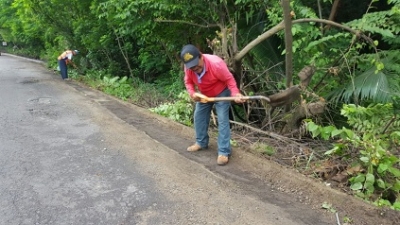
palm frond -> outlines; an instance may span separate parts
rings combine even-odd
[[[376,72],[375,66],[362,73],[358,76],[349,84],[345,84],[340,88],[334,91],[329,95],[328,99],[335,101],[333,102],[343,101],[344,103],[348,103],[361,102],[367,100],[371,100],[378,103],[385,103],[390,101],[392,93],[386,74],[382,71]]]

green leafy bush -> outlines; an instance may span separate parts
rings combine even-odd
[[[102,82],[104,92],[111,95],[115,96],[124,100],[128,99],[131,95],[133,91],[133,88],[131,84],[132,82],[129,81],[128,77],[125,76],[121,78],[119,77],[113,77],[111,78],[106,76],[104,77],[103,78],[103,84]]]
[[[157,107],[149,109],[153,112],[166,117],[183,124],[188,126],[192,126],[193,122],[192,118],[193,116],[193,106],[190,98],[186,91],[182,92],[178,95],[178,100],[171,102],[165,103]]]
[[[377,205],[381,206],[385,205],[400,210],[400,159],[398,158],[400,149],[400,121],[396,119],[396,115],[392,104],[375,104],[368,107],[364,107],[353,105],[344,105],[340,113],[347,118],[347,122],[350,128],[345,128],[338,129],[333,126],[328,126],[322,127],[310,121],[307,126],[313,137],[320,137],[325,140],[334,140],[334,147],[325,153],[328,156],[335,156],[339,155],[354,164],[361,166],[360,174],[350,175],[349,181],[350,189],[354,191],[356,195],[373,202]],[[352,161],[353,157],[357,160]]]

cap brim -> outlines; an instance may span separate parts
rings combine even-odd
[[[188,69],[189,69],[198,65],[199,61],[199,57],[196,58],[191,61],[187,63],[185,63],[185,67]]]

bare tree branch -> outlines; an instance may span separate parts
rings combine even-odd
[[[318,19],[306,18],[304,19],[300,19],[293,21],[293,24],[296,23],[310,22],[323,23],[340,28],[349,32],[352,33],[358,37],[363,39],[369,43],[374,49],[377,53],[378,50],[376,48],[375,44],[374,44],[372,39],[361,32],[363,31],[353,29],[345,25],[340,24],[333,21],[331,21],[323,19]]]
[[[322,14],[322,9],[320,0],[317,0],[318,10],[320,20],[321,19],[323,19]],[[323,28],[323,23],[320,23],[320,28],[322,35],[324,32],[323,33],[324,26]]]
[[[323,19],[311,18],[304,18],[302,19],[293,20],[291,24],[302,23],[312,22],[315,23],[322,23],[337,27],[344,30],[354,34],[355,35],[364,39],[365,40],[377,51],[376,47],[373,42],[373,40],[358,30],[355,30],[347,26],[337,23],[336,22]],[[255,46],[277,33],[285,28],[284,22],[282,21],[252,41],[247,45],[239,52],[237,53],[235,57],[235,61],[241,61],[244,56]]]
[[[281,22],[270,29],[264,33],[259,36],[255,39],[246,45],[242,50],[237,53],[235,57],[235,61],[239,61],[254,47],[263,41],[267,39],[280,31],[284,29],[284,23],[283,21]]]
[[[335,18],[339,7],[340,0],[335,0],[332,6],[331,13],[330,11],[329,19],[327,20],[334,21]],[[330,27],[329,23],[328,26],[325,28],[327,29],[331,28]]]
[[[268,135],[268,136],[285,143],[292,144],[299,146],[301,146],[301,144],[296,142],[289,138],[278,134],[273,132],[267,131],[262,130],[251,126],[250,125],[230,120],[230,123],[238,125],[244,127],[253,131],[261,134]]]

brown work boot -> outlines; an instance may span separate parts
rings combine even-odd
[[[229,159],[229,157],[227,156],[222,155],[218,155],[217,162],[218,165],[226,165],[228,163]]]
[[[187,150],[187,151],[192,152],[198,151],[202,149],[202,147],[196,143],[195,144],[188,147]]]

